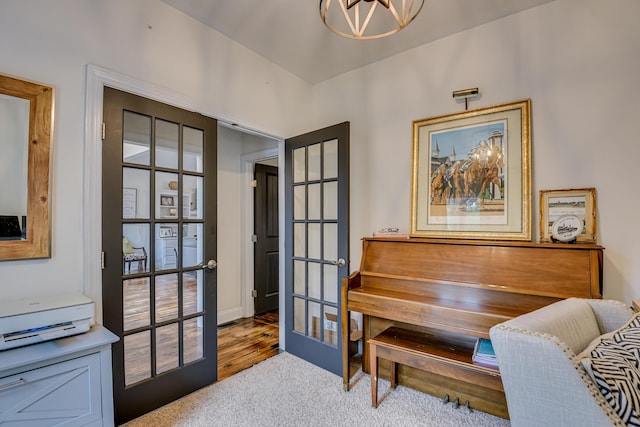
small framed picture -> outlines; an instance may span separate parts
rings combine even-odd
[[[585,188],[583,189],[551,190],[544,190],[540,191],[540,242],[551,242],[553,224],[559,218],[568,215],[574,215],[580,218],[583,222],[582,232],[577,236],[576,241],[581,242],[596,242],[596,193],[595,188]]]
[[[160,204],[163,206],[173,206],[175,205],[174,201],[174,197],[170,195],[162,195],[161,197]]]
[[[160,238],[161,237],[172,237],[173,235],[173,231],[171,227],[164,226],[160,226],[159,231]]]

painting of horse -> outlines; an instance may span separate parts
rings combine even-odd
[[[530,99],[520,101],[418,120],[413,122],[413,140],[411,202],[411,237],[443,237],[516,240],[531,240],[531,170]]]
[[[437,174],[433,178],[431,184],[431,192],[432,198],[431,203],[435,204],[436,203],[440,204],[445,203],[447,197],[449,185],[446,179],[445,175],[447,170],[446,165],[442,164],[438,169]]]
[[[504,166],[504,157],[501,148],[498,146],[489,147],[481,146],[478,151],[471,158],[467,160],[464,166],[464,196],[470,198],[479,198],[482,206],[486,198],[495,199],[495,191],[488,191],[490,188],[490,184],[495,184],[499,189],[501,195],[504,194],[504,190],[503,185],[500,179],[501,171]]]

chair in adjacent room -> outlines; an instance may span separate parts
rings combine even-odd
[[[131,263],[138,261],[138,272],[142,272],[147,271],[147,263],[148,259],[147,252],[144,246],[139,247],[133,246],[129,239],[123,236],[123,272],[131,273]]]

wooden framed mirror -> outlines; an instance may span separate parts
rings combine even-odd
[[[50,155],[53,131],[53,107],[54,91],[53,87],[0,74],[0,178],[3,188],[0,197],[0,260],[12,260],[50,257],[50,188]]]

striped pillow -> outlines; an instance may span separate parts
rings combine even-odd
[[[625,423],[632,426],[640,426],[640,319],[637,315],[626,326],[612,334],[601,339],[596,345],[585,352],[581,361],[584,367],[596,384],[604,397]]]

